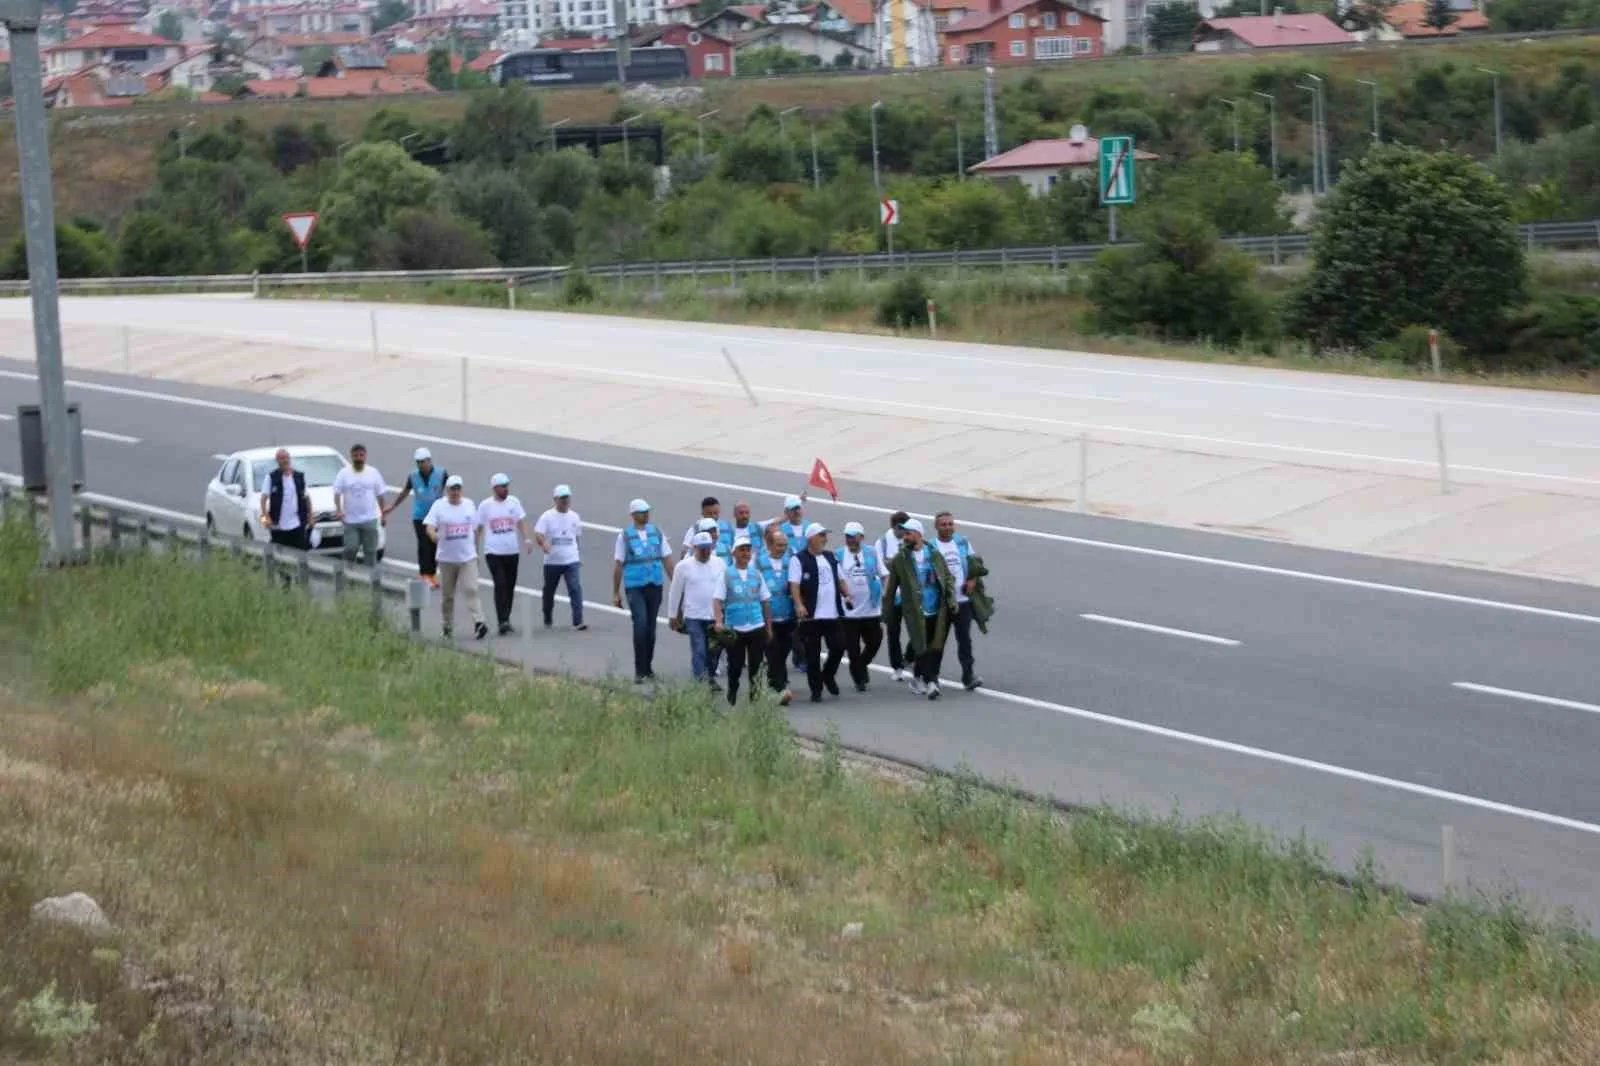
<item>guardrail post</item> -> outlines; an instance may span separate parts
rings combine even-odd
[[[276,544],[269,540],[263,546],[262,554],[263,568],[266,582],[269,589],[273,586],[276,575]]]
[[[346,566],[342,558],[336,558],[334,562],[333,577],[333,585],[335,596],[342,596],[346,590],[347,578],[347,571]]]
[[[143,552],[148,550],[150,546],[150,528],[148,519],[141,517],[138,521],[136,526],[137,534],[137,544],[140,551]]]
[[[961,260],[961,250],[959,246],[956,246],[953,251],[952,262],[952,281],[959,281]]]
[[[82,543],[82,556],[85,561],[92,561],[93,554],[92,549],[93,519],[92,509],[87,503],[80,507],[80,531]]]
[[[653,287],[655,294],[660,295],[662,291],[662,276],[661,265],[658,260],[652,263],[653,269]]]
[[[119,515],[115,512],[111,512],[109,522],[109,539],[111,551],[115,553],[120,552],[121,544],[122,523]]]
[[[1000,263],[1002,274],[1006,272],[1008,264],[1008,252],[1006,248],[1002,247],[1001,250],[1001,263]]]
[[[1053,245],[1051,248],[1051,267],[1052,273],[1059,273],[1060,269],[1060,250],[1059,246]]]
[[[516,311],[516,288],[514,279],[508,278],[506,282],[506,286],[508,306],[508,310]]]
[[[864,283],[866,278],[865,269],[865,257],[863,253],[858,253],[858,280]]]
[[[1279,235],[1273,235],[1272,240],[1272,261],[1274,266],[1280,266],[1282,261],[1281,252],[1281,244]]]
[[[779,274],[777,257],[771,257],[771,276],[773,281],[776,282]]]
[[[202,529],[197,541],[197,544],[199,556],[202,561],[209,559],[211,550],[211,538],[209,530]],[[113,518],[113,530],[115,527],[115,521]],[[113,536],[113,544],[117,538]]]
[[[421,639],[422,613],[428,601],[428,585],[420,578],[414,578],[407,583],[406,600],[410,623],[410,635],[416,639]]]
[[[369,572],[371,587],[371,611],[374,624],[381,624],[383,612],[383,587],[380,573],[377,564],[373,564]]]
[[[738,263],[738,259],[730,257],[729,263],[730,283],[732,289],[737,290],[739,286]]]
[[[814,255],[813,260],[813,283],[820,286],[821,278],[820,255]]]
[[[0,524],[9,519],[11,502],[11,490],[9,485],[0,483]]]
[[[299,582],[302,588],[309,589],[311,582],[311,569],[309,552],[301,551],[299,555],[297,567]]]
[[[693,282],[698,282],[699,272],[698,270],[699,264],[698,258],[691,260],[691,278]]]
[[[1531,253],[1536,249],[1537,244],[1534,227],[1530,225],[1526,227],[1527,250]]]
[[[1600,248],[1600,221],[1596,221],[1594,224],[1596,244]]]
[[[259,298],[261,293],[260,271],[253,271],[251,276],[252,298]]]

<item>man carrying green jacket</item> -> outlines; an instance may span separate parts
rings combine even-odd
[[[926,543],[922,523],[911,518],[900,526],[904,533],[899,552],[889,564],[889,575],[883,587],[883,602],[892,602],[896,590],[901,593],[902,615],[907,631],[907,644],[914,666],[914,675],[908,684],[912,693],[933,700],[940,699],[939,673],[945,643],[956,602],[956,589],[953,575],[941,554]]]

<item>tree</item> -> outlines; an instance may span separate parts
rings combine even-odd
[[[1321,207],[1313,239],[1313,266],[1296,303],[1297,331],[1321,347],[1367,347],[1395,336],[1408,325],[1438,327],[1471,349],[1491,344],[1507,310],[1521,303],[1525,286],[1523,250],[1511,222],[1511,205],[1504,187],[1489,171],[1464,155],[1382,144],[1345,169],[1340,182]]]
[[[454,169],[445,182],[444,197],[458,215],[480,227],[486,235],[495,258],[504,265],[517,266],[548,261],[548,247],[539,237],[539,204],[529,192],[525,182],[513,171],[484,164],[469,164]]]
[[[55,227],[58,275],[63,278],[98,277],[110,276],[114,273],[115,253],[109,238],[101,232],[81,229],[71,224],[57,223]],[[29,277],[25,239],[20,233],[10,244],[0,271],[6,279],[21,280]]]
[[[119,274],[127,277],[181,275],[197,273],[206,268],[204,250],[200,247],[197,234],[174,223],[166,216],[150,212],[136,212],[124,218],[117,250],[117,269]]]
[[[447,212],[407,207],[395,213],[388,230],[376,243],[373,259],[382,268],[400,270],[467,269],[496,266],[496,261],[489,249],[489,240],[482,230],[468,221]]]
[[[1220,243],[1212,226],[1186,213],[1168,209],[1147,214],[1133,227],[1141,243],[1131,248],[1113,248],[1101,253],[1092,267],[1089,294],[1097,327],[1106,332],[1152,331],[1165,338],[1204,339],[1225,344],[1266,336],[1271,330],[1269,311],[1254,286],[1255,265],[1246,255]]]
[[[502,88],[483,90],[474,94],[462,118],[452,131],[449,138],[452,157],[464,161],[479,160],[509,165],[539,149],[543,144],[545,137],[541,106],[535,94],[519,82]]]
[[[739,54],[737,65],[737,76],[762,76],[773,74],[795,73],[821,68],[821,57],[794,51],[774,45],[745,50]]]
[[[1436,31],[1443,31],[1455,22],[1459,17],[1452,8],[1449,0],[1427,0],[1424,16],[1424,23]]]
[[[180,43],[184,38],[183,18],[176,11],[168,10],[161,13],[154,26],[155,35]]]
[[[333,187],[323,196],[321,204],[322,224],[338,247],[360,260],[369,256],[375,239],[398,210],[426,205],[435,192],[439,179],[435,171],[412,160],[402,148],[392,143],[363,143],[351,148],[346,152]]]
[[[1174,167],[1156,171],[1160,176],[1159,185],[1150,202],[1189,212],[1207,221],[1221,233],[1228,236],[1271,235],[1290,232],[1291,221],[1280,192],[1268,169],[1250,156],[1231,152],[1218,152],[1203,155]]]
[[[1146,33],[1150,46],[1158,51],[1187,51],[1191,46],[1195,30],[1202,19],[1198,6],[1194,3],[1173,2],[1150,6],[1146,21]]]
[[[448,91],[456,88],[456,78],[453,72],[451,55],[446,49],[434,48],[427,53],[426,77],[429,84],[440,91]]]
[[[411,5],[404,0],[381,0],[377,7],[372,19],[372,28],[374,33],[406,20],[412,17]]]
[[[1017,236],[1015,224],[1016,212],[1005,191],[989,181],[949,182],[934,190],[921,207],[929,213],[925,231],[930,244],[941,249],[961,248],[966,249],[996,247],[1006,245]]]

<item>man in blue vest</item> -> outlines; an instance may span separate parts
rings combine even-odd
[[[429,449],[421,447],[414,452],[415,468],[391,505],[384,510],[385,516],[398,509],[408,496],[413,498],[412,519],[417,546],[418,571],[422,579],[435,588],[439,587],[436,556],[437,546],[425,529],[424,521],[433,504],[444,495],[444,486],[449,476],[448,471],[435,466]]]
[[[912,678],[913,672],[906,668],[907,664],[901,641],[901,598],[898,594],[883,603],[882,608],[889,663],[895,681],[905,682]],[[903,524],[911,519],[907,512],[900,510],[890,515],[888,529],[876,543],[879,558],[885,567],[889,566],[898,554],[905,534]]]
[[[841,578],[838,560],[827,548],[827,528],[812,522],[806,529],[806,548],[791,558],[789,565],[789,582],[799,624],[799,635],[805,658],[807,679],[812,703],[821,703],[823,690],[839,696],[836,674],[844,653],[842,620],[852,600]],[[825,643],[827,650],[826,662],[820,654]]]
[[[720,503],[716,497],[708,496],[702,500],[702,515],[686,532],[683,541],[683,556],[686,558],[693,553],[693,537],[700,532],[708,531],[714,534],[713,553],[727,565],[731,565],[731,553],[734,536],[734,527],[729,521],[720,518]]]
[[[767,529],[777,528],[784,533],[791,557],[805,551],[807,542],[804,516],[805,496],[791,495],[785,498],[782,516],[761,523]],[[807,668],[801,642],[796,639],[792,651],[793,659],[792,664],[796,672],[804,673]]]
[[[883,642],[882,603],[883,580],[888,576],[886,568],[875,547],[864,544],[865,529],[859,522],[845,523],[843,530],[847,545],[835,552],[844,587],[852,601],[843,621],[843,633],[848,656],[850,674],[858,692],[867,693],[870,679],[869,667]]]
[[[736,706],[741,674],[748,672],[750,699],[754,700],[759,690],[759,679],[765,648],[772,636],[771,594],[762,574],[752,563],[753,547],[748,535],[735,539],[731,564],[725,569],[725,595],[715,603],[717,628],[731,635],[726,644],[728,668],[727,699],[730,706]]]
[[[761,573],[770,593],[769,607],[773,633],[766,649],[767,680],[780,705],[786,706],[791,702],[792,694],[788,686],[788,659],[795,641],[797,625],[793,599],[788,585],[789,548],[786,536],[776,524],[767,526],[765,548],[755,557],[754,564]]]
[[[936,541],[933,546],[943,557],[951,575],[956,593],[956,608],[953,619],[963,686],[969,692],[983,686],[983,680],[975,671],[972,643],[973,607],[970,597],[978,582],[970,573],[969,560],[973,553],[972,547],[967,538],[956,533],[956,523],[951,512],[942,512],[935,516]]]
[[[614,552],[613,605],[622,608],[625,594],[631,617],[635,670],[635,685],[654,679],[653,668],[657,620],[667,582],[673,573],[675,564],[670,544],[659,529],[649,521],[651,508],[647,501],[635,498],[630,504],[632,523],[630,527],[619,532]]]

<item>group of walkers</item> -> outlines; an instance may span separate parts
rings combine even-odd
[[[830,528],[804,517],[805,497],[787,497],[781,516],[756,521],[747,502],[735,504],[733,521],[722,518],[720,501],[708,495],[677,549],[651,519],[653,509],[644,498],[630,501],[630,524],[618,533],[613,553],[612,602],[631,614],[635,683],[653,681],[657,624],[664,604],[670,628],[687,636],[693,678],[724,690],[731,705],[745,684],[751,700],[765,690],[786,706],[792,699],[790,671],[804,675],[812,703],[841,692],[836,675],[847,658],[850,681],[859,693],[869,691],[871,664],[885,644],[893,677],[915,694],[937,701],[946,642],[953,630],[963,686],[970,691],[984,684],[975,667],[971,630],[985,631],[994,607],[985,587],[986,567],[948,511],[935,516],[933,536],[903,510],[889,516],[887,531],[871,543],[859,521],[843,525],[844,546],[829,549]],[[345,524],[344,557],[376,562],[377,528],[410,499],[420,578],[441,592],[442,632],[451,638],[459,595],[480,641],[490,633],[477,592],[477,559],[482,554],[491,578],[498,633],[510,634],[520,558],[537,545],[544,554],[542,612],[545,627],[553,626],[555,597],[564,581],[575,630],[585,631],[580,552],[582,525],[567,484],[552,489],[552,505],[532,524],[504,472],[490,477],[490,495],[477,504],[465,496],[465,481],[436,464],[427,447],[414,451],[414,468],[390,503],[385,483],[358,443],[334,485],[336,516]],[[302,548],[311,505],[288,452],[281,450],[261,506],[263,522],[275,541]]]

